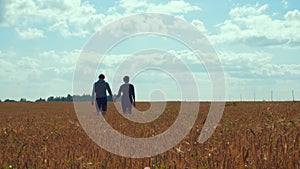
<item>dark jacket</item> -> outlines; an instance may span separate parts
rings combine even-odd
[[[106,91],[108,91],[109,95],[112,96],[112,92],[108,83],[101,79],[99,80],[96,82],[95,82],[93,86],[92,97],[94,100],[94,95],[96,92],[96,98],[103,98],[107,97],[107,95]]]

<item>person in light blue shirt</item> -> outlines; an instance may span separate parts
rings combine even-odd
[[[105,115],[107,110],[107,91],[112,98],[112,92],[110,88],[109,83],[105,82],[105,76],[102,74],[99,75],[99,79],[98,81],[94,83],[92,93],[92,105],[94,105],[94,101],[96,100],[96,102],[97,115],[99,115],[100,110],[104,116]],[[95,93],[96,95],[96,99],[95,98]]]

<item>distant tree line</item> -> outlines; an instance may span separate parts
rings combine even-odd
[[[47,102],[72,102],[73,101],[73,97],[69,94],[65,97],[57,96],[58,97],[51,96],[47,98]]]
[[[46,99],[40,98],[34,101],[35,102],[71,102],[76,101],[80,102],[85,101],[90,101],[92,100],[92,96],[88,94],[79,95],[75,95],[71,96],[69,93],[66,97],[62,96],[51,96]],[[4,102],[31,102],[33,101],[29,101],[25,98],[22,98],[18,101],[9,99],[5,99]],[[112,98],[109,96],[107,97],[108,101],[112,101]],[[1,99],[0,102],[2,102]]]

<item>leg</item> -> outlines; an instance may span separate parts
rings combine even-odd
[[[122,98],[122,103],[123,113],[126,114],[131,114],[131,103],[129,99],[130,98]]]
[[[126,112],[126,105],[124,101],[123,100],[121,101],[123,113],[125,114]]]
[[[107,98],[101,98],[101,102],[102,114],[105,115],[107,110]]]
[[[129,99],[128,107],[128,111],[130,115],[132,112],[132,104],[133,100],[131,99]]]
[[[128,111],[130,115],[132,112],[132,104],[130,104],[128,108]]]
[[[101,100],[98,98],[96,98],[96,106],[95,104],[96,108],[96,115],[100,115],[99,114],[101,107]]]

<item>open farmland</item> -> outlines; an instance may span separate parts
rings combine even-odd
[[[0,135],[1,147],[0,158],[1,168],[100,168],[119,169],[143,168],[148,166],[152,168],[175,168],[180,169],[189,168],[193,169],[202,168],[300,168],[300,102],[242,102],[227,103],[222,119],[213,135],[203,145],[196,142],[200,133],[209,109],[210,103],[201,103],[198,117],[190,133],[175,147],[164,153],[154,157],[141,159],[134,159],[117,156],[106,151],[93,142],[86,134],[79,123],[72,103],[46,103],[0,103]],[[123,134],[134,137],[149,137],[161,133],[170,127],[177,117],[180,106],[180,102],[168,102],[164,113],[157,119],[151,123],[141,124],[131,122],[121,116],[110,102],[109,111],[105,118],[110,125]],[[150,107],[150,103],[137,103],[137,108],[144,111]]]

